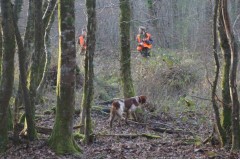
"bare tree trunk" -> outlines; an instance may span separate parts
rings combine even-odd
[[[120,21],[120,36],[121,46],[120,65],[120,70],[122,86],[123,93],[125,98],[134,96],[135,94],[134,88],[132,80],[131,69],[131,61],[130,42],[130,22],[131,18],[130,5],[129,0],[120,0],[120,8],[121,12]]]
[[[0,80],[1,82],[2,74],[2,68],[3,54],[3,41],[2,26],[2,17],[0,17]]]
[[[222,88],[222,105],[223,109],[222,114],[222,126],[225,131],[226,135],[226,145],[230,146],[231,142],[231,100],[230,91],[229,80],[231,61],[231,55],[230,46],[229,46],[227,37],[226,32],[224,28],[223,16],[222,14],[221,3],[219,3],[218,6],[218,29],[218,33],[219,41],[221,49],[224,59],[223,65]]]
[[[25,66],[27,72],[29,67],[31,57],[34,51],[34,13],[35,15],[34,9],[33,0],[29,0],[28,16],[27,20],[27,24],[24,37],[24,48],[26,52],[26,61]],[[14,108],[19,108],[22,104],[23,99],[21,86],[21,81],[19,81],[18,89],[17,94],[15,98],[15,101]],[[19,79],[21,79],[20,76]],[[18,10],[17,8],[16,10]]]
[[[11,97],[12,93],[13,86],[14,80],[14,63],[15,43],[14,30],[12,12],[13,14],[13,10],[12,5],[10,0],[1,0],[1,6],[2,18],[3,40],[3,44],[4,50],[3,57],[2,74],[2,78],[0,84],[0,153],[4,152],[7,146],[8,140],[8,123],[5,123],[8,121],[9,101]]]
[[[228,2],[226,0],[222,0],[222,8],[224,24],[228,39],[229,47],[230,45],[231,55],[231,59],[230,78],[230,89],[232,104],[232,146],[231,150],[234,151],[239,150],[240,146],[239,145],[239,140],[240,140],[239,136],[240,131],[239,124],[239,104],[237,87],[236,80],[237,75],[238,55],[238,47],[234,36],[232,32],[227,6]]]
[[[58,8],[59,36],[59,55],[58,68],[57,91],[57,105],[56,116],[54,126],[49,142],[50,147],[54,150],[59,154],[74,153],[78,153],[80,150],[79,146],[76,143],[73,137],[73,119],[75,103],[75,88],[76,80],[75,82],[76,63],[75,28],[75,19],[74,4],[74,0],[58,0]]]
[[[22,93],[18,93],[21,92],[21,88],[19,85],[19,89],[17,93],[17,96],[15,98],[15,103],[16,105],[14,105],[13,110],[13,116],[14,114],[13,120],[14,118],[13,123],[14,121],[13,127],[14,125],[13,136],[14,142],[15,144],[19,143],[19,138],[18,127],[19,111],[19,106],[16,104],[18,104],[19,100],[19,97],[18,96]],[[13,18],[14,16],[14,27],[16,33],[16,28],[18,23],[19,17],[19,15],[22,9],[23,1],[24,0],[15,0],[13,11],[14,13]],[[19,81],[19,84],[20,86],[21,85],[21,81]],[[21,78],[20,75],[19,77]],[[16,27],[15,25],[16,23]]]
[[[31,113],[26,113],[26,118],[29,119],[33,119],[34,121],[35,114],[35,110],[36,94],[36,90],[42,76],[43,70],[43,61],[42,61],[44,57],[43,56],[43,33],[42,14],[42,1],[36,0],[33,1],[34,7],[34,13],[35,11],[34,20],[34,43],[35,49],[32,55],[32,63],[30,69],[29,78],[28,76],[29,82],[28,81],[31,105],[32,109],[28,111],[31,111]],[[36,132],[35,127],[32,123],[29,127],[30,124],[27,123],[28,126],[27,127],[28,136],[30,140],[34,140],[36,137]]]
[[[86,54],[87,54],[89,58],[88,67],[88,75],[85,75],[85,79],[89,80],[88,81],[87,91],[88,93],[86,99],[86,107],[85,105],[86,111],[85,130],[85,142],[89,144],[90,143],[93,141],[92,131],[91,112],[91,107],[94,93],[94,86],[93,82],[94,76],[94,72],[93,59],[95,50],[96,36],[95,38],[96,26],[96,0],[86,0],[87,13],[88,17],[88,22],[87,29],[88,33],[87,38],[87,47]]]
[[[55,12],[57,5],[56,0],[51,0],[48,4],[47,10],[45,12],[43,17],[44,33],[44,42],[45,58],[45,64],[42,78],[39,85],[38,84],[37,91],[37,95],[42,96],[44,88],[46,83],[48,71],[50,65],[51,59],[51,54],[49,50],[50,46],[50,34],[51,28],[55,18]]]
[[[24,48],[23,42],[21,38],[21,34],[20,33],[17,24],[16,15],[15,13],[14,20],[14,25],[16,40],[18,47],[19,64],[20,76],[20,81],[21,87],[23,94],[23,98],[25,107],[26,119],[28,125],[26,126],[29,128],[28,130],[34,129],[32,134],[36,134],[35,127],[35,122],[33,118],[29,114],[33,112],[32,109],[33,109],[30,102],[30,98],[29,91],[27,87],[27,82],[26,63],[26,52]],[[16,123],[14,126],[15,128],[14,133],[14,137],[15,141],[18,141],[18,136],[17,129],[17,122],[14,123]],[[32,137],[29,137],[30,140],[32,140]]]
[[[215,61],[216,68],[215,69],[215,78],[212,85],[212,103],[215,116],[215,120],[217,128],[218,134],[221,140],[221,145],[224,146],[226,141],[226,136],[224,131],[221,125],[221,121],[219,111],[218,105],[216,99],[216,91],[219,75],[219,70],[220,66],[219,59],[217,53],[217,27],[217,9],[219,1],[220,0],[215,0],[214,16],[213,19],[213,41],[214,39],[213,46],[213,53]]]

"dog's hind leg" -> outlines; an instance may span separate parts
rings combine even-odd
[[[125,123],[128,124],[128,117],[130,112],[128,111],[130,110],[126,111],[126,114]]]
[[[134,119],[134,121],[138,122],[137,121],[137,117],[135,112],[133,110],[132,115]]]
[[[111,109],[110,118],[110,128],[112,128],[112,124],[115,118],[116,112],[112,110]]]

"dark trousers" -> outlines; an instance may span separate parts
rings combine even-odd
[[[146,47],[144,47],[141,52],[140,52],[143,57],[150,57],[150,49]]]

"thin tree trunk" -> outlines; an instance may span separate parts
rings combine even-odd
[[[215,77],[212,86],[212,103],[214,111],[215,117],[215,121],[217,128],[218,134],[221,140],[221,145],[224,146],[226,141],[226,135],[221,125],[221,121],[219,111],[218,105],[216,99],[216,90],[218,82],[219,74],[219,69],[220,67],[219,60],[217,52],[217,30],[216,26],[217,18],[217,9],[219,1],[220,0],[215,0],[214,16],[213,19],[213,53],[215,61]]]
[[[52,149],[56,151],[56,153],[60,154],[73,153],[78,153],[80,150],[73,137],[73,121],[75,102],[75,83],[76,57],[75,34],[75,25],[74,0],[58,0],[58,9],[59,31],[59,55],[58,68],[57,91],[57,105],[56,116],[53,131],[49,140],[49,144]]]
[[[13,136],[14,142],[15,144],[19,143],[19,137],[18,128],[19,112],[19,108],[18,104],[19,100],[19,97],[18,96],[22,93],[18,93],[21,92],[21,88],[20,86],[18,87],[19,89],[17,93],[17,96],[15,98],[15,104],[17,105],[14,105],[13,110],[13,115],[14,115],[13,117],[14,121],[13,119],[14,124],[13,127],[14,125]],[[19,17],[19,15],[22,10],[23,0],[15,0],[13,12],[14,12],[13,18],[14,16],[14,27],[16,33],[16,28],[18,23]],[[19,81],[19,85],[21,85],[21,81]],[[21,78],[20,75],[19,77]],[[16,23],[16,27],[15,25]]]
[[[8,141],[8,123],[5,123],[8,121],[9,101],[11,97],[13,88],[14,78],[14,63],[15,43],[14,30],[12,12],[13,14],[13,10],[12,5],[10,0],[1,0],[1,8],[2,16],[3,42],[4,51],[3,55],[2,76],[2,78],[0,84],[0,153],[4,152],[6,149]]]
[[[239,150],[240,146],[239,147],[240,134],[239,136],[240,131],[239,124],[239,104],[237,87],[236,80],[237,75],[238,57],[238,47],[231,29],[229,16],[227,6],[228,2],[226,0],[222,0],[222,9],[224,24],[228,39],[229,47],[230,45],[231,55],[231,59],[230,78],[230,89],[232,104],[232,146],[231,150],[234,151]]]
[[[43,66],[42,61],[44,57],[43,56],[43,52],[44,52],[42,47],[43,45],[43,35],[42,30],[43,32],[42,15],[42,1],[36,0],[33,1],[34,5],[34,13],[35,11],[34,20],[34,43],[35,49],[33,54],[32,55],[32,63],[30,69],[29,78],[28,76],[29,82],[28,82],[30,97],[31,105],[32,109],[30,110],[33,112],[29,113],[26,113],[26,117],[29,116],[28,118],[34,120],[35,114],[35,110],[36,94],[36,90],[42,76],[44,66],[43,68]],[[28,136],[30,140],[34,140],[36,137],[36,131],[33,125],[31,126],[27,126],[27,128]],[[28,122],[27,125],[29,125]]]
[[[2,17],[0,17],[0,80],[1,82],[2,74],[2,68],[3,54],[3,41],[2,26]]]
[[[80,126],[81,126],[79,130],[80,134],[85,134],[85,124],[86,114],[87,98],[89,95],[87,94],[89,94],[88,90],[89,82],[88,78],[89,72],[89,54],[85,54],[84,65],[84,73],[85,75],[83,87],[83,95],[81,105],[80,122]]]
[[[120,65],[120,72],[121,76],[122,88],[123,94],[125,98],[134,96],[135,94],[132,78],[131,71],[131,61],[130,42],[130,22],[131,18],[130,5],[129,0],[120,0],[120,8],[121,12],[120,21],[120,36],[121,46]]]
[[[95,12],[96,4],[96,0],[86,0],[87,13],[88,17],[88,21],[87,30],[88,31],[87,38],[87,45],[86,56],[87,54],[89,58],[87,59],[89,60],[88,65],[88,75],[85,75],[85,79],[89,80],[88,81],[87,91],[88,93],[86,99],[86,106],[84,106],[86,109],[85,131],[85,142],[88,144],[92,142],[93,138],[91,135],[92,135],[92,131],[91,112],[91,108],[94,92],[94,86],[93,82],[94,76],[94,71],[93,60],[95,49],[96,37],[95,39],[96,27],[96,10]]]
[[[21,35],[18,28],[17,24],[16,15],[15,16],[14,22],[14,26],[15,32],[16,40],[18,47],[19,64],[21,88],[23,93],[23,97],[25,108],[26,117],[27,125],[28,129],[27,130],[29,135],[29,139],[32,140],[36,137],[35,124],[35,122],[31,114],[33,112],[34,112],[32,107],[30,101],[29,91],[27,87],[27,79],[26,66],[25,68],[26,62],[26,52],[24,48],[23,42],[21,38]],[[19,136],[18,135],[15,130],[15,138]],[[16,121],[15,127],[17,126],[17,122]],[[30,135],[34,135],[35,136],[30,136]],[[32,132],[34,133],[31,133]]]
[[[222,125],[225,131],[226,135],[226,145],[229,145],[230,147],[231,141],[231,100],[230,91],[229,80],[231,61],[231,55],[230,46],[229,46],[227,37],[226,32],[224,28],[223,16],[222,14],[221,3],[219,3],[218,6],[218,25],[217,25],[219,41],[221,49],[224,59],[223,65],[222,82],[222,105],[223,109],[222,114]]]
[[[29,0],[28,16],[27,20],[27,24],[24,37],[24,48],[26,52],[26,61],[25,66],[27,72],[29,67],[28,67],[30,63],[31,55],[33,54],[34,50],[34,13],[35,15],[34,9],[33,0]],[[19,81],[18,89],[17,94],[15,100],[14,108],[19,108],[22,104],[23,99],[21,86],[21,81]],[[21,79],[20,76],[19,79]]]
[[[29,4],[27,5],[29,5],[28,12],[27,24],[25,33],[24,38],[24,49],[25,47],[27,57],[26,62],[27,62],[26,64],[26,68],[28,71],[28,66],[32,55],[34,51],[34,22],[35,10],[33,1],[35,0],[29,0]]]
[[[57,5],[56,1],[57,0],[52,0],[49,4],[47,8],[47,10],[44,15],[44,17],[48,17],[47,15],[50,11],[48,10],[53,9],[51,10],[51,14],[49,18],[50,19],[45,18],[43,18],[43,20],[45,31],[44,38],[44,42],[45,58],[46,58],[45,63],[43,75],[40,83],[38,87],[37,88],[37,95],[41,96],[43,93],[44,88],[46,83],[47,77],[48,72],[51,60],[51,52],[49,51],[50,45],[50,33],[55,17],[55,12]],[[48,20],[48,23],[45,27],[45,22]],[[52,6],[54,2],[55,1],[55,5],[52,9]]]

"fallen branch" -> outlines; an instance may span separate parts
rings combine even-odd
[[[52,128],[49,128],[37,126],[36,127],[37,132],[43,134],[47,134],[47,135],[51,134],[52,130]],[[73,129],[78,129],[83,125],[76,125],[78,126],[74,126]]]
[[[188,134],[193,135],[193,133],[191,132],[187,132],[180,129],[173,130],[173,129],[160,128],[154,127],[149,127],[149,129],[154,130],[152,131],[163,133],[174,134],[174,133],[178,134],[182,133],[180,134]]]
[[[135,124],[144,125],[149,125],[154,124],[159,125],[163,125],[173,129],[174,128],[166,124],[158,122],[144,123],[134,121],[130,120],[127,121]]]
[[[160,138],[160,136],[154,135],[144,133],[142,134],[99,134],[95,136],[116,136],[122,138],[134,138],[141,137],[145,137],[149,139]]]
[[[52,128],[48,128],[36,126],[36,129],[38,133],[45,134],[51,134],[52,130]]]

